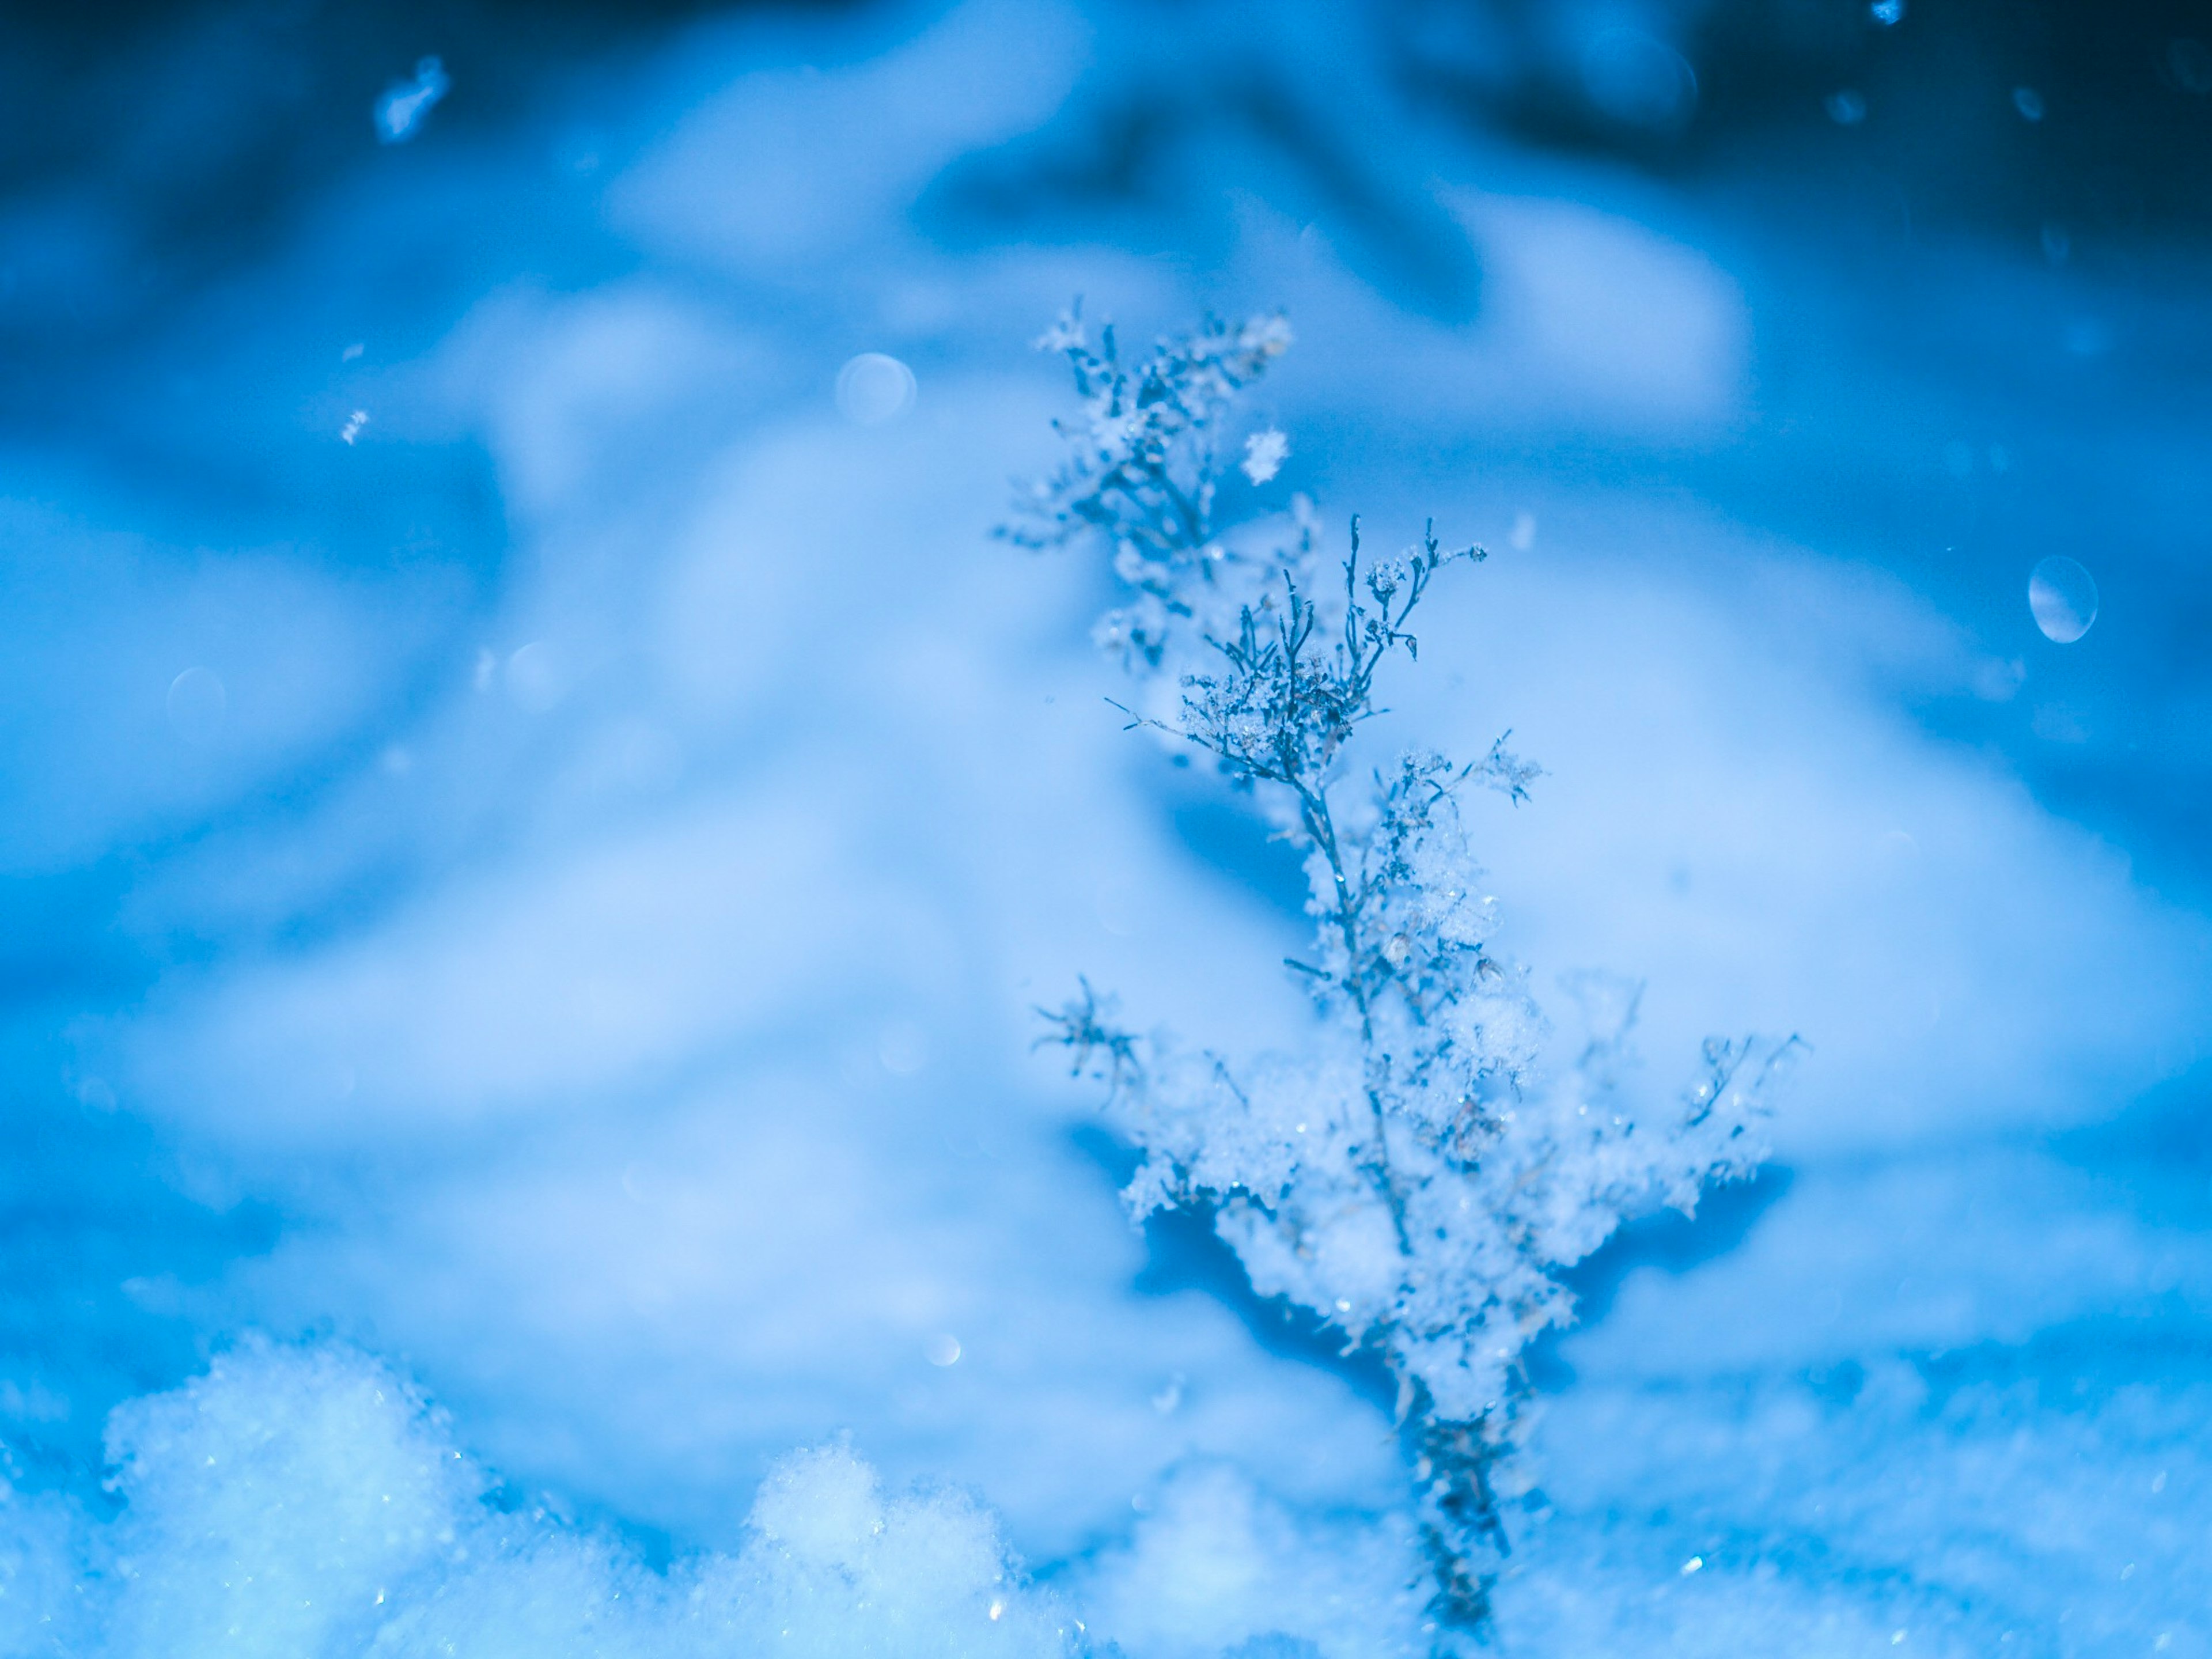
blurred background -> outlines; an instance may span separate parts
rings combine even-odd
[[[1300,1008],[1272,966],[1303,934],[1297,875],[1238,805],[1121,732],[1088,634],[1109,574],[991,540],[1017,476],[1048,465],[1067,388],[1030,343],[1073,296],[1137,339],[1216,311],[1288,309],[1300,341],[1253,410],[1291,434],[1284,477],[1225,504],[1259,513],[1304,492],[1389,541],[1437,524],[1494,556],[1441,599],[1393,729],[1471,754],[1506,727],[1551,777],[1479,824],[1515,951],[1571,1041],[1558,976],[1595,966],[1646,981],[1644,1099],[1671,1098],[1708,1030],[1800,1031],[1813,1046],[1765,1176],[1683,1218],[1640,1223],[1578,1272],[1584,1322],[1540,1355],[1543,1414],[1499,1629],[1509,1650],[2212,1651],[2212,1130],[2204,1115],[2211,812],[2212,7],[1911,0],[1384,0],[1383,3],[279,4],[0,7],[0,526],[10,648],[0,659],[0,1021],[9,1156],[0,1165],[0,1429],[17,1486],[103,1503],[102,1421],[248,1331],[357,1343],[411,1372],[501,1476],[659,1559],[732,1540],[769,1458],[842,1430],[891,1477],[965,1486],[1131,1655],[1214,1653],[1280,1629],[1328,1654],[1416,1650],[1401,1539],[1346,1565],[1346,1527],[1390,1528],[1402,1477],[1373,1377],[1252,1295],[1200,1229],[1128,1230],[1094,1101],[1031,1054],[1031,1012],[1089,974],[1146,1023],[1226,1047],[1291,1039]],[[1330,1561],[1335,1599],[1285,1613]]]

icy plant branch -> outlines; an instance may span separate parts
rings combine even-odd
[[[1011,538],[1034,548],[1087,544],[1107,552],[1129,596],[1097,631],[1139,683],[1129,720],[1203,755],[1304,854],[1316,938],[1307,957],[1287,964],[1310,992],[1316,1019],[1304,1052],[1235,1059],[1124,1030],[1091,987],[1046,1020],[1076,1073],[1103,1081],[1120,1125],[1145,1156],[1126,1197],[1137,1217],[1174,1206],[1208,1210],[1260,1292],[1308,1309],[1385,1359],[1396,1377],[1444,1629],[1480,1631],[1505,1533],[1499,1504],[1526,1384],[1520,1361],[1532,1339],[1571,1311],[1559,1273],[1601,1245],[1628,1215],[1665,1203],[1688,1211],[1708,1184],[1747,1174],[1765,1154],[1758,1127],[1793,1042],[1709,1040],[1698,1079],[1662,1121],[1633,1121],[1619,1096],[1638,988],[1593,974],[1567,982],[1589,1035],[1578,1056],[1548,1077],[1538,1065],[1549,1029],[1527,989],[1527,974],[1488,946],[1497,922],[1462,816],[1471,787],[1523,801],[1540,771],[1498,741],[1472,762],[1420,750],[1354,763],[1385,670],[1418,660],[1415,615],[1439,577],[1486,557],[1480,548],[1447,550],[1431,530],[1395,558],[1370,557],[1354,519],[1340,556],[1325,556],[1310,506],[1218,526],[1218,447],[1231,436],[1237,398],[1291,343],[1281,317],[1205,325],[1132,365],[1072,313],[1040,342],[1070,363],[1083,414],[1059,426],[1068,452],[1058,471],[1032,487]],[[1246,437],[1244,473],[1255,489],[1275,478],[1288,443],[1273,427]]]

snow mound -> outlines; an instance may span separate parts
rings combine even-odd
[[[842,1443],[798,1451],[778,1462],[761,1486],[740,1547],[652,1568],[627,1543],[573,1525],[543,1505],[519,1505],[453,1444],[448,1424],[410,1386],[374,1359],[335,1346],[288,1347],[264,1341],[242,1346],[181,1389],[126,1403],[111,1419],[107,1443],[118,1513],[103,1522],[64,1502],[9,1493],[0,1508],[0,1654],[308,1656],[653,1656],[658,1659],[752,1655],[1018,1659],[1076,1652],[1081,1637],[1049,1595],[1026,1583],[988,1512],[959,1493],[884,1494],[873,1471]]]

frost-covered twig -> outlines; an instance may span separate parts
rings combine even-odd
[[[1376,678],[1397,658],[1418,659],[1414,615],[1440,574],[1484,552],[1443,548],[1432,530],[1394,559],[1369,557],[1355,518],[1340,557],[1324,558],[1310,506],[1223,530],[1216,526],[1217,453],[1237,397],[1291,343],[1281,317],[1205,325],[1126,367],[1109,329],[1097,348],[1073,312],[1040,343],[1068,358],[1085,414],[1060,426],[1068,458],[1023,499],[1027,521],[1006,533],[1026,547],[1103,544],[1131,596],[1098,629],[1150,695],[1131,721],[1201,752],[1304,854],[1316,938],[1308,958],[1288,963],[1311,994],[1317,1019],[1305,1052],[1236,1060],[1123,1030],[1091,987],[1046,1020],[1077,1071],[1104,1081],[1120,1124],[1145,1155],[1126,1195],[1134,1215],[1182,1206],[1209,1209],[1259,1292],[1308,1308],[1386,1359],[1395,1378],[1437,1586],[1432,1611],[1444,1630],[1480,1631],[1497,1561],[1509,1546],[1499,1498],[1528,1383],[1519,1362],[1531,1340],[1571,1312],[1559,1273],[1604,1243],[1627,1214],[1662,1203],[1689,1210],[1708,1183],[1747,1174],[1765,1154],[1757,1127],[1795,1042],[1708,1041],[1703,1076],[1667,1121],[1632,1121],[1616,1095],[1639,988],[1594,974],[1568,982],[1591,1034],[1578,1060],[1554,1079],[1536,1068],[1547,1028],[1519,969],[1488,946],[1497,920],[1462,820],[1470,785],[1523,801],[1540,771],[1498,741],[1474,763],[1414,750],[1357,775],[1348,755],[1378,707]],[[1273,478],[1288,442],[1272,428],[1245,446],[1255,486]]]

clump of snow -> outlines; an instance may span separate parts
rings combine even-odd
[[[1349,1655],[1419,1656],[1431,1651],[1433,1629],[1423,1607],[1428,1595],[1416,1528],[1409,1514],[1300,1516],[1267,1497],[1240,1470],[1217,1461],[1201,1461],[1176,1468],[1146,1501],[1146,1510],[1129,1539],[1086,1562],[1071,1585],[1098,1629],[1146,1659],[1193,1659],[1232,1653],[1248,1659],[1349,1659]]]
[[[287,1346],[257,1340],[178,1390],[129,1402],[112,1414],[107,1443],[118,1515],[100,1523],[66,1503],[9,1496],[0,1510],[0,1651],[148,1656],[480,1655],[726,1656],[979,1656],[1017,1659],[1076,1652],[1081,1632],[1011,1559],[989,1513],[958,1492],[884,1493],[874,1471],[842,1443],[794,1452],[769,1471],[735,1551],[695,1554],[655,1571],[625,1544],[565,1522],[544,1505],[514,1507],[412,1387],[376,1360],[337,1346]]]
[[[113,1488],[126,1505],[112,1534],[116,1559],[111,1637],[117,1651],[198,1653],[246,1640],[248,1651],[313,1652],[347,1632],[367,1632],[388,1589],[439,1559],[466,1557],[456,1533],[483,1488],[482,1480],[451,1448],[419,1399],[377,1366],[330,1350],[296,1353],[259,1346],[238,1352],[179,1391],[131,1402],[113,1413],[106,1442]]]
[[[1290,453],[1287,435],[1273,427],[1246,438],[1244,459],[1240,463],[1241,469],[1255,486],[1267,483],[1275,477]]]

